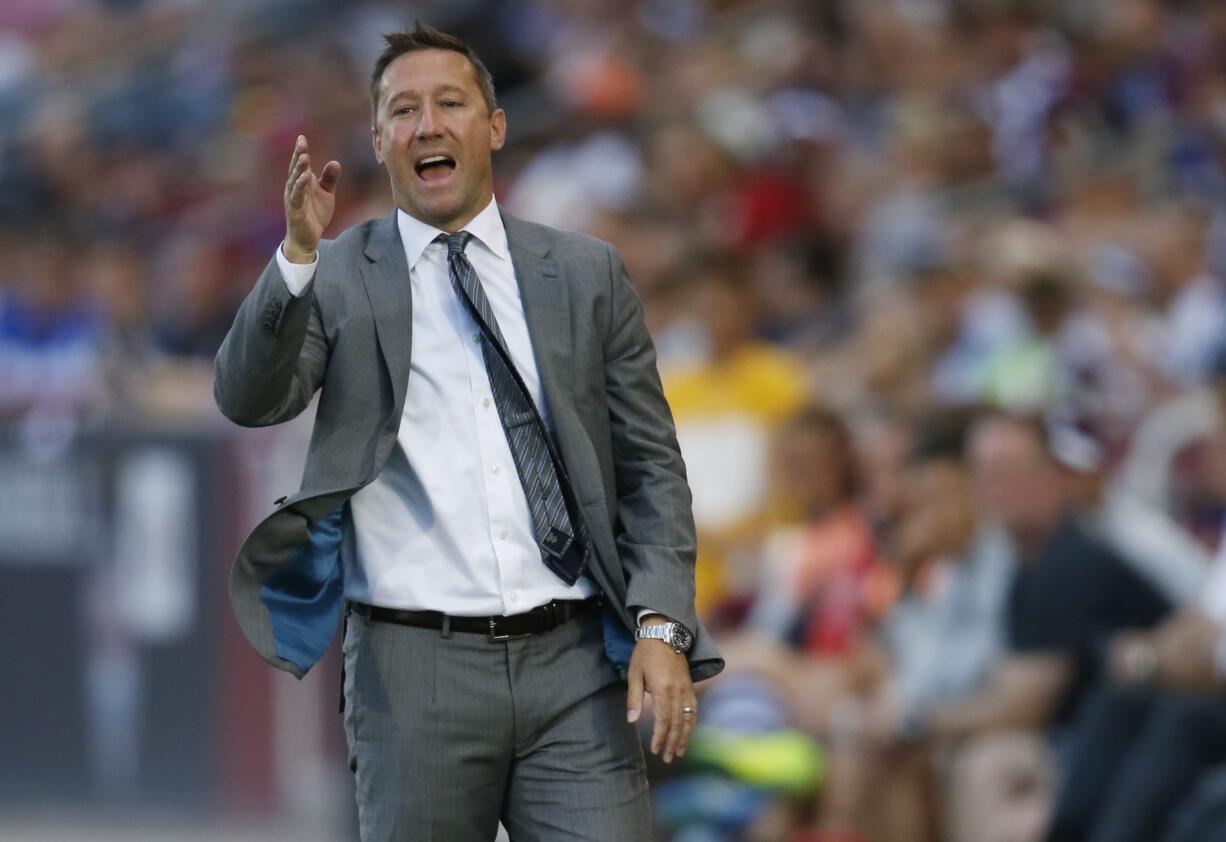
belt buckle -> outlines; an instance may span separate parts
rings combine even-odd
[[[492,641],[500,641],[520,639],[529,637],[533,634],[530,632],[518,634],[497,634],[496,618],[492,616],[489,619],[489,639]]]

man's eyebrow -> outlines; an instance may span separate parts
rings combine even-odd
[[[401,99],[411,97],[415,98],[419,95],[415,92],[402,90],[393,94],[385,101],[385,105],[389,106],[394,102]]]
[[[393,94],[386,100],[385,105],[389,106],[398,100],[406,97],[415,98],[420,96],[419,92],[408,90],[402,90]],[[467,95],[469,92],[462,87],[451,84],[444,84],[435,89],[434,94],[451,93],[457,93]]]

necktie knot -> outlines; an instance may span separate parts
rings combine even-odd
[[[436,237],[434,241],[446,244],[448,251],[448,259],[462,253],[473,236],[469,231],[460,231],[453,234],[441,234]]]

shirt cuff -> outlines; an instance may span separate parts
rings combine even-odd
[[[318,252],[313,260],[310,264],[300,264],[291,262],[284,254],[283,249],[284,242],[276,248],[276,258],[277,264],[287,288],[293,297],[302,297],[314,276],[318,261]]]
[[[641,608],[637,614],[636,623],[640,626],[644,617],[650,614],[661,614],[659,612],[649,608]]]

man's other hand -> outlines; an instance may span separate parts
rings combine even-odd
[[[286,258],[295,263],[310,263],[314,261],[318,244],[333,215],[335,206],[335,191],[342,167],[336,160],[328,162],[318,176],[311,170],[307,140],[301,134],[295,143],[284,193],[284,205],[287,225],[284,252]]]
[[[1200,610],[1190,608],[1175,614],[1154,631],[1120,633],[1113,642],[1111,652],[1111,667],[1116,678],[1127,683],[1153,685],[1170,690],[1199,693],[1218,692],[1223,687],[1217,660],[1217,650],[1223,634],[1222,628]]]
[[[629,663],[628,682],[627,719],[631,722],[637,721],[641,712],[645,693],[651,695],[655,720],[651,744],[651,752],[658,755],[663,748],[663,761],[670,764],[674,756],[682,756],[697,719],[696,698],[686,656],[675,652],[670,644],[661,640],[643,639],[636,643]],[[642,626],[668,622],[660,614],[643,618]],[[692,713],[685,714],[682,708],[689,708]]]

